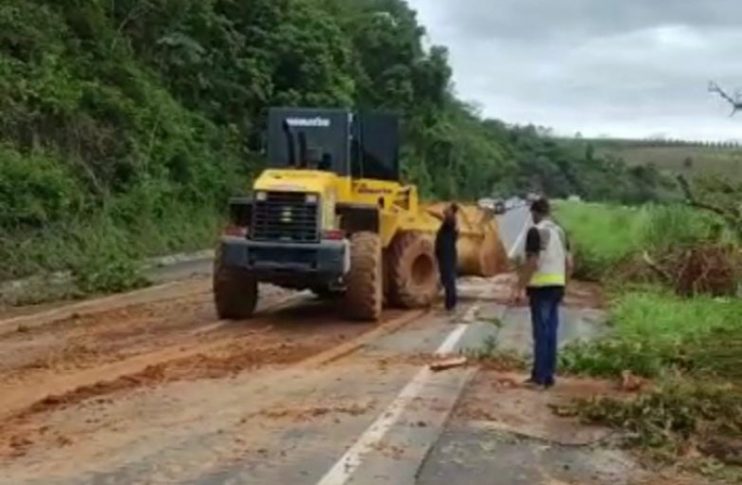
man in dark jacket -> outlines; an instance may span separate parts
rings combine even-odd
[[[457,248],[458,230],[456,220],[458,209],[457,204],[452,204],[445,210],[443,221],[437,233],[435,246],[436,254],[440,272],[441,282],[445,291],[445,306],[446,310],[451,311],[455,309],[457,302],[456,284],[457,256]]]

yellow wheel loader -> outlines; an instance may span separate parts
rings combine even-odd
[[[398,119],[390,114],[355,114],[345,110],[273,108],[269,112],[267,138],[268,168],[255,180],[251,196],[233,199],[230,204],[230,224],[222,238],[216,254],[213,282],[216,307],[221,319],[246,319],[254,313],[258,298],[258,283],[265,282],[292,289],[310,289],[321,297],[336,297],[350,318],[369,321],[379,320],[384,304],[405,308],[429,307],[439,291],[437,263],[434,254],[434,235],[440,225],[441,205],[421,206],[416,187],[399,183]],[[505,269],[505,254],[500,241],[494,216],[470,207],[460,212],[460,267],[464,274],[492,275]]]

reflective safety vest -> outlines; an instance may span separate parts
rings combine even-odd
[[[541,243],[541,249],[538,260],[538,268],[528,285],[529,287],[566,286],[566,238],[562,228],[550,220],[546,219],[535,226],[539,232]]]

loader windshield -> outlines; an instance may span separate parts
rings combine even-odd
[[[306,132],[302,131],[296,133],[288,124],[284,123],[285,140],[288,156],[288,166],[303,169],[329,171],[333,171],[333,154],[322,149],[324,148],[311,145]]]
[[[275,109],[271,111],[269,118],[268,149],[268,162],[271,167],[331,171],[345,176],[349,171],[349,152],[350,138],[348,113],[340,110]]]

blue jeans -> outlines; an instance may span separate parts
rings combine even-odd
[[[538,384],[546,386],[554,385],[554,375],[556,370],[559,318],[559,307],[564,295],[564,287],[545,287],[541,288],[528,288],[530,303],[534,349],[534,362],[531,375],[531,379]]]

